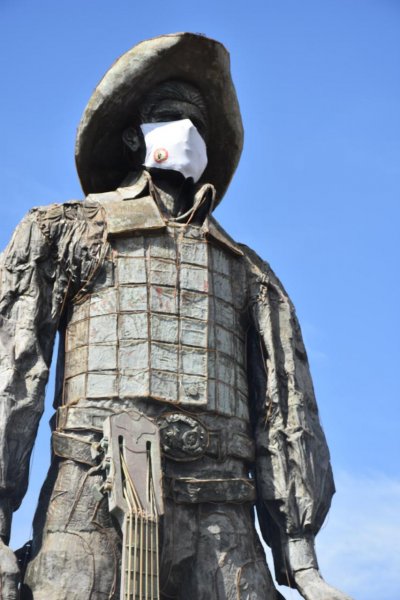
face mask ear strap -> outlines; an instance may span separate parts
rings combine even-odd
[[[207,206],[207,210],[208,214],[212,213],[214,209],[215,205],[216,197],[216,190],[213,184],[207,183],[200,187],[200,189],[196,192],[195,196],[194,207],[199,202],[198,208]]]

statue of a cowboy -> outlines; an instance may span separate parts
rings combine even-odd
[[[220,43],[199,35],[180,33],[144,41],[118,59],[98,85],[86,109],[79,127],[76,148],[77,168],[86,199],[32,209],[22,221],[1,258],[0,415],[0,561],[1,599],[67,600],[254,600],[282,598],[272,580],[253,520],[255,506],[263,538],[272,549],[277,582],[296,588],[306,600],[344,600],[349,598],[326,583],[320,575],[313,541],[326,516],[334,489],[328,450],[319,420],[306,354],[292,302],[269,266],[250,249],[232,240],[211,215],[226,191],[241,154],[243,134],[240,112],[230,73],[228,53]],[[56,332],[60,332],[51,465],[38,504],[30,553],[24,564],[24,582],[21,586],[15,556],[8,547],[12,512],[18,508],[27,486],[30,455],[42,409]]]

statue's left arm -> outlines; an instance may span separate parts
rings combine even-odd
[[[264,539],[272,547],[277,581],[281,584],[296,587],[306,600],[344,600],[349,598],[325,583],[320,574],[314,547],[314,538],[321,526],[329,509],[334,488],[329,452],[320,422],[306,353],[294,308],[283,287],[268,265],[249,249],[244,247],[249,279],[251,324],[248,339],[248,360],[251,410],[256,448],[255,474],[258,494],[257,509],[260,526]]]

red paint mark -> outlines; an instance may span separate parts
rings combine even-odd
[[[167,149],[162,147],[155,150],[153,155],[154,159],[157,163],[161,163],[167,160],[169,155]]]

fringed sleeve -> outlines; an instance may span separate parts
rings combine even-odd
[[[104,230],[101,209],[96,205],[73,202],[65,205],[55,205],[31,210],[17,228],[10,243],[0,258],[0,535],[8,538],[11,512],[18,508],[27,488],[30,456],[43,408],[45,388],[47,382],[55,337],[65,302],[85,286],[95,272],[101,258]]]
[[[320,528],[328,511],[334,491],[334,486],[328,447],[320,422],[306,353],[294,308],[283,287],[268,265],[250,250],[245,249],[250,285],[250,308],[252,325],[248,342],[249,355],[248,359],[252,417],[257,450],[256,467],[256,479],[258,491],[258,517],[263,536],[273,551],[277,581],[282,584],[293,584],[293,571],[317,566],[314,550],[314,537]]]

